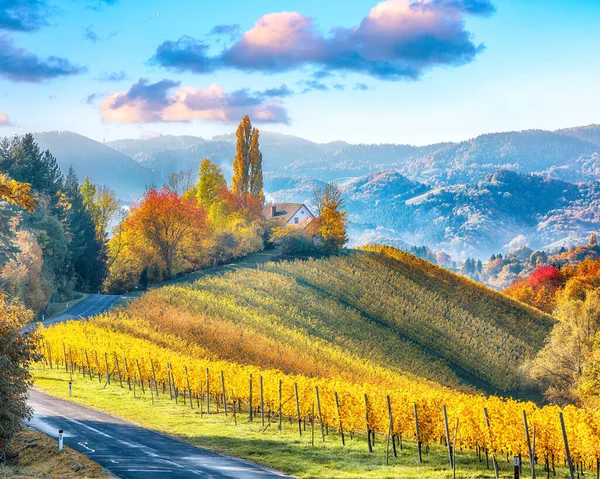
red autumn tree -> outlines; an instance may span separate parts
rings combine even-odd
[[[237,194],[233,192],[226,187],[222,187],[218,194],[219,199],[226,203],[230,212],[240,214],[246,221],[253,221],[262,217],[262,199],[249,193],[243,194]]]
[[[178,261],[186,255],[186,249],[198,244],[205,232],[206,224],[206,215],[202,206],[194,199],[181,198],[177,193],[170,191],[163,187],[161,190],[151,189],[147,191],[140,203],[133,208],[125,223],[124,227],[143,239],[159,257],[164,268],[165,277],[169,278],[174,274]]]
[[[545,265],[543,266],[538,266],[531,274],[529,278],[529,284],[535,289],[543,287],[548,288],[558,288],[562,282],[561,274],[557,267]]]

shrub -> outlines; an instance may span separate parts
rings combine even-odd
[[[275,229],[272,236],[274,244],[280,248],[281,253],[285,255],[304,254],[314,252],[317,248],[313,241],[312,237],[307,234],[304,230],[294,227],[280,228]]]
[[[5,449],[7,441],[22,427],[22,421],[31,416],[31,409],[26,405],[28,388],[32,385],[29,364],[38,358],[36,351],[37,334],[30,332],[24,332],[22,326],[33,319],[33,313],[25,308],[21,302],[15,299],[10,300],[4,293],[0,292],[0,430],[0,449]]]

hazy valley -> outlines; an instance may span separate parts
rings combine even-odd
[[[537,130],[482,135],[468,141],[425,146],[348,144],[344,142],[316,143],[289,135],[261,132],[261,148],[264,154],[265,192],[268,201],[287,202],[307,202],[314,187],[333,180],[342,185],[348,204],[351,245],[385,241],[397,245],[424,245],[436,251],[445,251],[458,261],[470,257],[485,259],[494,253],[507,251],[524,244],[535,250],[580,244],[596,229],[600,196],[600,125],[591,125],[552,132]],[[51,149],[64,171],[72,165],[79,177],[111,186],[125,203],[139,198],[147,185],[161,185],[171,173],[186,170],[196,172],[203,158],[209,157],[231,175],[230,159],[235,153],[235,135],[222,135],[211,139],[189,136],[160,136],[148,139],[122,140],[102,144],[70,132],[35,134],[42,149]]]

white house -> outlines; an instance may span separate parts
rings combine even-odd
[[[305,204],[301,203],[273,203],[264,207],[263,214],[266,218],[270,218],[275,220],[282,226],[296,226],[303,227],[312,221],[315,217]]]

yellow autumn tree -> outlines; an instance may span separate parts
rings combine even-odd
[[[321,247],[327,251],[335,251],[342,247],[348,240],[346,229],[347,227],[347,213],[340,208],[340,202],[330,198],[326,193],[320,206],[321,215],[319,219],[319,232],[321,239]]]
[[[220,190],[224,187],[226,187],[226,180],[221,170],[218,165],[207,158],[205,158],[202,162],[199,169],[199,181],[196,190],[196,198],[198,202],[208,208],[214,203]]]
[[[236,135],[237,140],[236,145],[236,153],[234,158],[233,167],[234,174],[232,180],[232,192],[239,195],[243,195],[249,192],[250,168],[250,146],[253,134],[253,130],[250,118],[247,114],[242,120],[237,128]]]
[[[31,185],[28,183],[21,183],[11,179],[6,174],[0,174],[0,201],[4,200],[14,204],[30,212],[32,212],[35,208],[35,202],[34,197],[31,192]]]
[[[32,386],[32,379],[29,369],[30,363],[40,358],[36,352],[36,346],[38,339],[36,332],[23,330],[23,326],[33,319],[33,313],[25,308],[23,304],[16,298],[10,298],[0,290],[0,358],[2,358],[2,378],[0,382],[0,418],[0,451],[4,449],[11,437],[23,427],[24,420],[31,417],[32,412],[27,403],[27,389]]]
[[[250,152],[249,150],[250,163],[249,192],[254,196],[260,199],[261,203],[264,203],[263,181],[262,164],[262,154],[259,148],[259,129],[253,129],[250,145]]]

